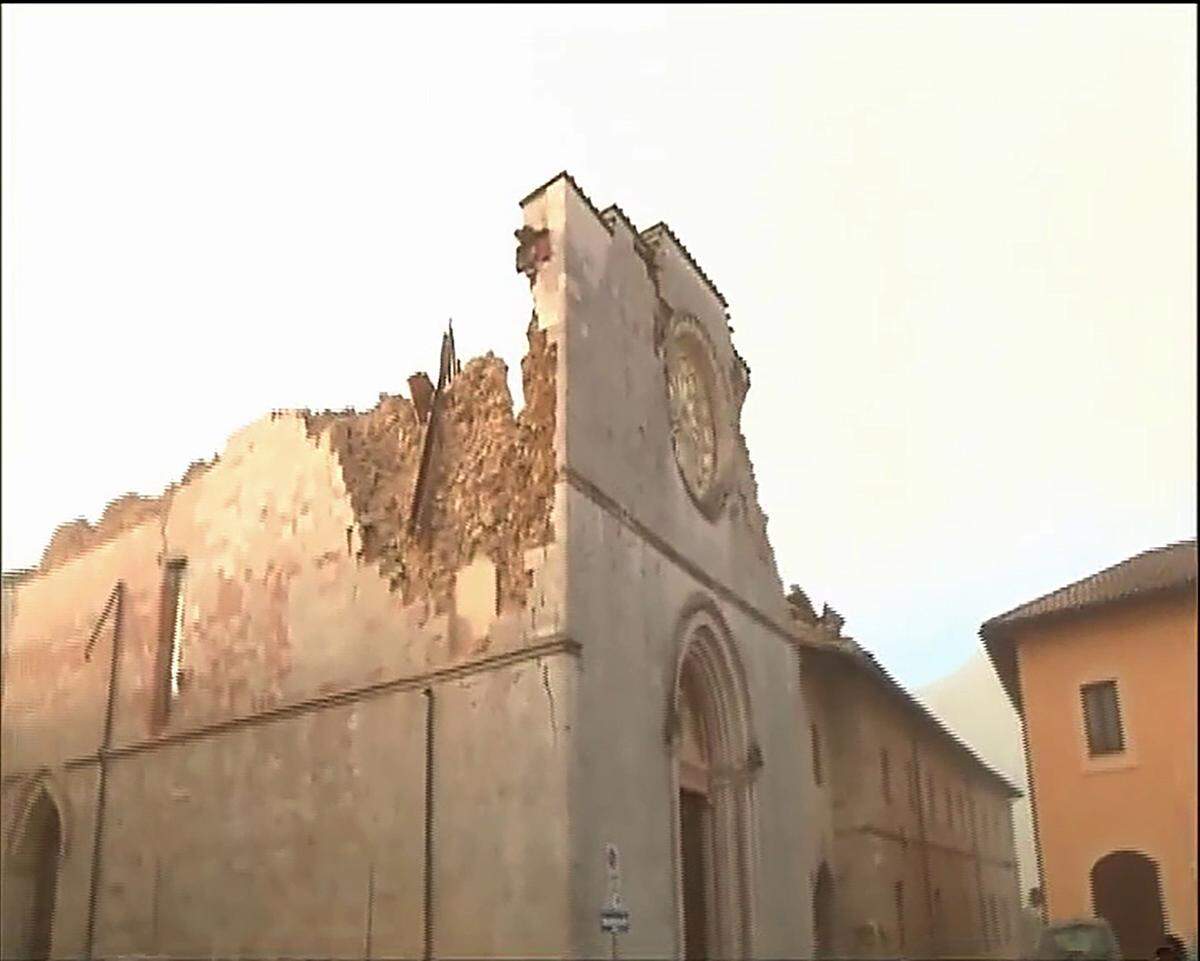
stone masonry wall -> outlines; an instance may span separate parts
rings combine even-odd
[[[22,801],[40,784],[55,796],[67,839],[59,870],[54,952],[77,956],[83,948],[96,821],[97,759],[117,638],[111,763],[97,908],[97,953],[357,955],[373,937],[375,953],[407,957],[421,952],[425,685],[441,706],[435,730],[436,944],[454,954],[565,952],[556,893],[566,891],[563,782],[571,704],[571,653],[563,635],[564,579],[555,471],[559,387],[554,333],[532,325],[523,371],[526,407],[514,415],[503,363],[491,355],[465,363],[433,404],[434,437],[420,526],[409,527],[419,463],[429,425],[410,400],[393,394],[365,413],[274,412],[237,433],[213,463],[197,465],[159,498],[130,495],[115,501],[96,525],[76,521],[57,531],[38,569],[6,585],[3,712],[4,844],[10,844]],[[165,679],[162,646],[164,568],[175,559],[185,560],[180,687],[164,719],[154,709]],[[488,824],[509,824],[493,872],[476,871]],[[99,622],[118,580],[124,585],[121,605]],[[530,875],[504,882],[515,864],[530,866]],[[539,906],[519,914],[509,909],[518,901]]]
[[[834,794],[834,878],[837,949],[852,956],[887,956],[900,951],[931,957],[982,956],[1011,957],[1016,945],[1019,904],[1010,799],[1000,785],[986,776],[879,682],[828,654],[808,659],[806,684],[819,692],[815,714],[829,761],[826,774]],[[996,929],[985,934],[979,898],[997,907]],[[894,884],[903,883],[904,943],[901,947]],[[884,784],[882,751],[888,752],[888,781]],[[914,775],[919,776],[919,788],[914,792]],[[878,932],[867,932],[873,921]]]

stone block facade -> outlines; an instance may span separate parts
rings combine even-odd
[[[616,206],[600,212],[565,173],[522,200],[516,268],[528,278],[533,304],[522,371],[526,407],[514,413],[502,361],[490,355],[461,364],[446,333],[438,378],[409,376],[410,398],[385,394],[370,412],[276,411],[237,434],[213,464],[199,464],[160,498],[123,497],[95,527],[79,521],[58,532],[38,570],[5,579],[3,739],[5,892],[3,950],[16,956],[99,957],[130,953],[195,957],[599,957],[611,950],[599,911],[618,903],[631,913],[623,957],[811,957],[818,945],[812,883],[826,863],[845,903],[836,930],[853,929],[856,866],[884,835],[855,832],[849,816],[865,783],[852,758],[870,754],[867,714],[827,721],[821,661],[829,639],[795,618],[781,587],[739,419],[750,373],[731,343],[726,301],[665,224],[639,231]],[[830,752],[835,793],[813,781],[813,724],[856,748]],[[929,748],[929,764],[975,776],[956,753]],[[933,866],[949,891],[964,861],[950,852]],[[619,873],[604,861],[610,846],[621,852]]]

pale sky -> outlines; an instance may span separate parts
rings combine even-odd
[[[56,525],[81,515],[95,522],[108,500],[126,491],[154,494],[271,408],[372,406],[380,392],[405,392],[409,373],[436,367],[440,332],[452,315],[462,358],[493,350],[507,360],[517,401],[530,291],[512,266],[519,198],[565,167],[601,208],[615,201],[642,228],[665,219],[729,299],[736,344],[753,371],[743,422],[781,575],[844,614],[848,631],[913,686],[947,673],[975,651],[983,619],[1119,559],[1196,532],[1196,11],[1191,7],[860,8],[21,6],[3,9],[3,568],[34,566]]]

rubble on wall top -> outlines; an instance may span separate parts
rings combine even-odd
[[[449,331],[444,339],[439,386],[432,390],[424,418],[418,404],[397,396],[364,413],[317,415],[309,425],[312,437],[325,437],[338,460],[362,541],[358,557],[378,570],[406,604],[427,601],[440,613],[451,602],[455,572],[477,556],[488,556],[496,566],[498,602],[509,609],[524,606],[531,583],[523,561],[527,549],[547,545],[553,538],[556,347],[532,317],[527,332],[530,349],[521,362],[525,407],[514,413],[504,362],[490,352],[463,365],[456,360]],[[429,381],[426,375],[414,375],[425,392]]]
[[[818,619],[810,600],[807,595],[799,585],[792,584],[786,597],[789,604],[793,618],[807,624],[815,625]]]
[[[823,606],[822,613],[818,619],[818,623],[835,637],[842,638],[841,630],[846,620],[826,602]]]
[[[520,364],[526,405],[514,412],[505,363],[491,352],[464,365],[457,357],[451,328],[443,334],[437,386],[423,371],[408,378],[415,399],[382,392],[376,405],[367,411],[344,410],[275,409],[233,436],[228,443],[242,454],[242,440],[264,422],[285,421],[298,425],[315,447],[326,447],[340,471],[360,535],[358,558],[372,564],[407,603],[428,600],[436,611],[444,609],[452,593],[454,571],[478,554],[486,554],[497,565],[497,593],[507,608],[524,605],[530,582],[524,552],[553,541],[552,510],[555,486],[556,347],[533,315],[526,330],[530,348]],[[158,498],[130,494],[112,501],[95,526],[81,519],[60,526],[34,574],[43,575],[144,524],[164,525],[175,493],[216,462],[197,462]],[[412,516],[412,492],[421,462],[438,495],[421,500],[432,512],[417,536],[401,524]],[[252,468],[267,478],[288,475],[289,466],[262,461]],[[5,572],[5,591],[21,583],[24,574]],[[439,437],[436,449],[428,443],[432,426]]]
[[[840,657],[864,670],[868,675],[898,696],[917,716],[930,723],[956,750],[988,776],[1002,785],[1012,798],[1022,794],[1011,782],[982,759],[970,745],[963,740],[932,711],[895,678],[870,650],[851,637],[841,632],[845,619],[826,603],[821,615],[817,616],[807,595],[799,585],[792,584],[786,598],[794,621],[815,630],[810,635],[798,630],[797,640],[805,650]]]

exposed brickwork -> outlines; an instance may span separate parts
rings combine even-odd
[[[404,527],[413,494],[429,397],[416,397],[422,411],[404,396],[383,394],[371,411],[303,413],[310,437],[318,442],[325,433],[339,460],[361,537],[360,559],[375,564],[406,604],[426,598],[434,612],[443,612],[452,595],[455,572],[479,554],[491,558],[497,567],[502,608],[523,605],[529,585],[523,552],[553,540],[550,512],[553,505],[556,349],[532,319],[528,332],[530,350],[521,363],[526,406],[515,416],[504,362],[492,354],[470,361],[444,392],[433,466],[428,527],[420,537],[408,537]],[[81,518],[60,526],[45,551],[38,572],[46,573],[148,521],[165,519],[173,494],[209,468],[209,463],[195,462],[181,481],[156,498],[130,493],[111,502],[96,526]],[[233,580],[222,596],[238,589]],[[270,590],[286,590],[281,581]]]
[[[530,350],[521,363],[526,407],[515,417],[503,361],[491,354],[468,362],[444,391],[436,416],[438,433],[428,483],[429,499],[420,533],[411,536],[406,529],[420,458],[423,427],[414,404],[400,396],[383,396],[376,407],[364,413],[326,413],[309,415],[309,433],[315,438],[328,432],[330,445],[338,455],[361,533],[361,559],[376,564],[406,605],[426,597],[436,612],[444,611],[452,596],[455,572],[481,554],[496,563],[502,608],[524,605],[528,584],[523,552],[553,539],[550,517],[554,489],[555,348],[533,321],[528,330]]]

